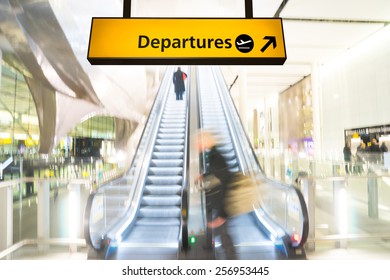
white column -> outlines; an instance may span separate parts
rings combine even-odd
[[[161,82],[160,79],[160,68],[158,67],[155,68],[154,82],[154,86],[157,87],[158,87],[158,84],[159,86]]]
[[[37,224],[37,233],[38,239],[44,240],[48,240],[50,237],[50,187],[49,182],[38,183],[38,195]],[[44,250],[48,247],[44,245],[39,246],[39,250]]]
[[[0,190],[0,251],[4,250],[11,246],[13,242],[13,206],[12,187],[2,187]]]
[[[247,106],[248,93],[247,86],[247,71],[246,66],[242,66],[241,68],[240,66],[239,83],[239,108],[238,108],[241,119],[243,124],[246,131],[248,131],[247,114],[248,109]]]
[[[1,84],[2,81],[2,51],[0,48],[0,89],[1,87],[2,82]]]
[[[268,176],[272,176],[272,169],[270,159],[271,159],[270,154],[271,146],[270,148],[271,131],[270,124],[272,120],[272,116],[270,114],[270,107],[268,98],[264,97],[263,99],[264,127],[264,133],[263,137],[264,141],[264,156],[265,160],[264,161],[264,165],[265,171]]]
[[[318,63],[313,63],[312,66],[311,82],[312,92],[312,98],[313,120],[313,130],[314,150],[314,154],[315,158],[321,158],[322,156],[322,98],[322,93],[321,80],[320,67]]]
[[[4,250],[13,245],[13,202],[12,187],[2,187],[0,190],[0,251]],[[2,73],[2,51],[0,48],[0,87],[1,89]]]
[[[68,208],[68,220],[69,238],[72,239],[80,238],[82,236],[81,229],[81,225],[82,217],[80,209],[80,188],[81,188],[80,184],[74,183],[70,183],[68,186],[69,193]],[[70,248],[71,252],[76,252],[77,250],[77,245],[71,245]]]

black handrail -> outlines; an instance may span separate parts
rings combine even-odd
[[[89,224],[90,218],[92,205],[95,197],[96,192],[94,190],[89,196],[87,200],[86,206],[84,212],[84,235],[86,242],[87,246],[91,246],[92,248],[96,249],[92,242],[90,228],[90,222]]]
[[[190,94],[192,94],[190,90],[190,82],[187,82],[187,93],[186,103],[187,110],[186,110],[185,133],[185,143],[186,147],[185,156],[185,171],[183,174],[182,196],[181,215],[181,245],[183,250],[186,251],[189,249],[189,239],[188,228],[189,206],[189,181],[188,177],[190,172],[189,171],[190,161],[189,157],[190,153],[189,121],[190,111]],[[192,73],[190,73],[188,81],[191,81]]]
[[[203,225],[206,236],[203,246],[205,248],[211,249],[213,246],[212,235],[212,231],[207,225],[207,224],[211,218],[209,210],[206,205],[206,197],[204,192],[202,190],[201,195],[201,209]],[[199,80],[198,67],[197,68],[197,88],[196,86],[197,93],[197,97],[198,123],[199,127],[196,129],[203,129],[203,123],[202,110],[200,109],[202,105],[200,90],[199,88],[201,84]],[[207,172],[206,167],[207,169],[206,160],[206,155],[203,149],[200,154],[197,154],[199,158],[199,171],[201,175]],[[196,140],[199,141],[199,139]]]
[[[197,94],[198,122],[199,126],[198,129],[203,129],[203,122],[202,111],[200,108],[202,104],[201,99],[199,92],[200,92],[199,87],[200,84],[198,72],[198,67],[197,70]],[[204,149],[198,156],[202,156],[200,163],[200,173],[202,174],[206,173],[206,157]],[[203,211],[202,212],[202,217],[205,229],[205,232],[207,232],[207,213]],[[202,192],[201,199],[201,205],[202,209],[206,210],[206,204],[205,197]],[[211,247],[211,244],[206,244],[206,247]],[[211,238],[209,241],[212,242]]]

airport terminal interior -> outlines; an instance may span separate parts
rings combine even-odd
[[[65,0],[0,0],[0,260],[61,259],[230,259],[225,236],[231,237],[235,253],[233,258],[242,260],[329,259],[390,259],[390,123],[390,1],[386,0],[163,0]],[[165,19],[227,19],[232,22],[239,19],[282,19],[283,42],[274,43],[273,49],[285,46],[285,62],[273,63],[266,60],[251,65],[232,62],[218,64],[206,61],[186,63],[132,63],[91,63],[88,58],[92,18]],[[198,175],[209,172],[209,151],[196,149],[202,140],[199,131],[211,131],[218,143],[218,149],[232,174],[245,174],[244,186],[253,186],[254,194],[250,203],[243,199],[240,204],[250,204],[251,210],[228,218],[222,226],[228,234],[208,226],[213,214],[208,204],[209,182],[200,180]],[[179,68],[185,73],[183,98],[178,100],[173,81]],[[152,30],[165,39],[171,32],[154,23]],[[228,36],[243,36],[247,30],[238,27]],[[213,37],[208,30],[201,30],[201,35]],[[262,37],[270,34],[260,30]]]

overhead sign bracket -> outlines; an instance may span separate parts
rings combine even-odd
[[[254,18],[253,17],[253,0],[245,0],[245,18],[250,19]],[[123,18],[131,18],[131,0],[123,0],[124,4],[123,13]]]

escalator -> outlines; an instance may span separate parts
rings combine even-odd
[[[183,182],[183,172],[185,145],[185,137],[186,105],[185,101],[176,101],[173,93],[171,93],[167,101],[161,121],[153,151],[148,173],[146,179],[141,203],[138,216],[135,221],[132,229],[127,236],[123,238],[115,253],[109,258],[122,259],[154,259],[157,255],[163,259],[177,259],[178,247],[178,243],[181,221],[181,194]]]
[[[186,140],[187,104],[186,100],[176,100],[172,85],[172,66],[164,79],[165,85],[161,88],[148,121],[150,127],[146,126],[142,139],[130,171],[125,177],[102,188],[98,194],[102,196],[100,208],[104,209],[101,220],[110,221],[115,220],[113,216],[122,217],[110,225],[100,229],[104,234],[99,242],[93,242],[94,238],[89,238],[91,246],[99,253],[96,258],[111,259],[177,259],[180,239],[181,223],[182,192],[184,183],[186,156]],[[89,213],[86,219],[90,225],[86,232],[87,238],[94,234],[91,217],[97,215]],[[98,208],[95,198],[90,204],[91,213]]]
[[[238,159],[237,159],[231,139],[229,129],[221,102],[215,85],[213,82],[213,78],[210,72],[211,68],[200,68],[204,70],[198,72],[198,92],[200,104],[201,128],[213,132],[218,142],[218,149],[220,153],[222,153],[228,165],[231,172],[239,171]]]
[[[299,259],[306,258],[303,247],[307,234],[307,213],[303,199],[300,193],[291,186],[285,186],[277,182],[273,182],[263,177],[263,173],[243,130],[238,115],[234,116],[236,110],[227,91],[227,87],[223,83],[221,74],[212,67],[198,67],[197,78],[199,113],[199,125],[201,129],[206,129],[214,134],[218,142],[218,149],[224,157],[227,162],[231,172],[251,173],[253,179],[259,187],[259,193],[270,193],[268,189],[276,190],[276,197],[280,194],[294,199],[289,200],[293,206],[299,205],[299,208],[304,208],[301,213],[298,213],[299,221],[286,225],[280,225],[279,220],[289,220],[289,217],[279,218],[278,209],[267,209],[267,204],[274,203],[276,198],[272,197],[273,202],[265,201],[270,197],[264,197],[261,209],[256,209],[250,213],[231,218],[228,226],[230,234],[236,247],[238,259]],[[225,255],[217,236],[214,245],[214,259],[224,259]],[[300,242],[295,243],[290,239],[299,236]],[[295,229],[301,225],[302,229],[297,235]],[[207,169],[206,163],[202,163],[203,169]],[[282,205],[284,210],[290,206]],[[271,210],[271,215],[266,211]],[[291,225],[293,230],[289,231]]]
[[[294,188],[265,178],[241,123],[235,107],[224,83],[222,75],[215,67],[192,67],[185,100],[175,101],[172,85],[173,67],[168,67],[146,124],[129,171],[122,177],[100,188],[90,196],[85,212],[85,236],[90,249],[89,258],[94,259],[224,259],[224,254],[218,239],[210,246],[201,242],[189,245],[189,235],[196,235],[201,241],[206,230],[204,194],[194,187],[194,179],[200,170],[208,168],[198,161],[197,153],[193,151],[193,136],[200,128],[214,131],[218,139],[220,151],[228,162],[230,171],[247,173],[259,186],[261,207],[248,214],[231,219],[229,229],[236,245],[239,259],[300,259],[305,257],[303,246],[307,237],[308,224],[306,207],[300,192]],[[213,248],[211,255],[203,252],[209,247]],[[198,164],[198,170],[192,169]]]

